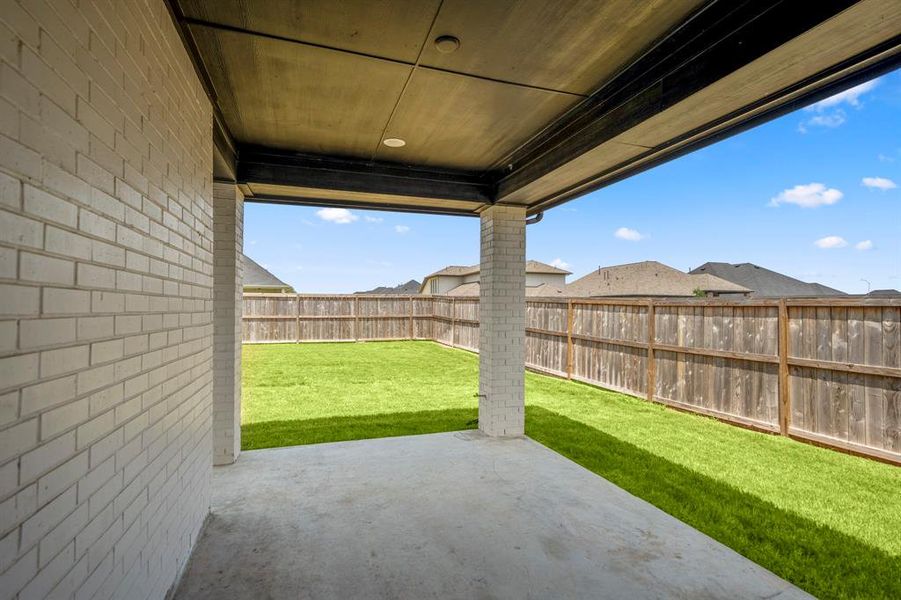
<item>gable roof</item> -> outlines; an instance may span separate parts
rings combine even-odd
[[[613,296],[646,296],[691,297],[697,288],[705,292],[726,293],[748,293],[749,289],[708,274],[698,275],[691,275],[655,261],[640,262],[599,268],[566,286],[566,294],[574,296],[592,297]]]
[[[244,266],[244,277],[243,286],[255,288],[283,288],[294,289],[290,285],[284,282],[279,279],[248,256],[243,254]]]
[[[752,290],[752,297],[811,297],[845,295],[842,291],[817,283],[808,283],[759,266],[752,263],[741,263],[735,264],[720,262],[708,262],[689,272],[693,274],[709,274],[746,287]]]
[[[425,279],[437,276],[465,276],[480,273],[480,264],[467,266],[450,265],[426,276]],[[569,275],[571,272],[540,261],[530,260],[526,260],[526,273],[553,274],[558,274]]]

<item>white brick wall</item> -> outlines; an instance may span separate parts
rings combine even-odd
[[[210,106],[162,0],[0,0],[0,598],[163,598],[184,565],[209,509],[212,442],[213,280],[212,135]]]
[[[240,454],[241,372],[241,317],[243,285],[243,196],[234,184],[216,182],[214,186],[214,306],[215,328],[213,366],[213,459],[215,465],[232,464]]]
[[[497,205],[481,212],[481,232],[479,374],[479,427],[485,434],[496,436],[521,436],[524,432],[525,315],[525,208]]]

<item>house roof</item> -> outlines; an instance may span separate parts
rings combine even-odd
[[[889,288],[881,289],[873,290],[866,295],[867,297],[884,298],[890,298],[901,297],[901,291],[895,289]]]
[[[566,294],[574,296],[592,297],[605,296],[653,296],[686,297],[693,296],[696,289],[700,289],[706,292],[729,293],[748,293],[749,289],[708,274],[700,275],[691,275],[655,261],[640,262],[600,268],[566,286]]]
[[[365,291],[354,292],[358,295],[399,295],[418,294],[421,285],[419,281],[411,279],[407,282],[394,286],[381,286]]]
[[[759,266],[752,263],[743,263],[733,264],[722,262],[708,262],[689,272],[693,274],[705,274],[712,275],[751,289],[753,297],[809,297],[846,295],[842,291],[817,283],[808,283]]]
[[[564,295],[564,291],[557,287],[546,283],[535,286],[526,286],[526,296],[533,297],[542,297]],[[460,297],[477,297],[480,293],[480,282],[468,282],[460,285],[448,291],[446,295]]]
[[[244,255],[244,278],[243,287],[266,288],[287,288],[292,289],[292,286],[282,281],[270,272],[246,255]]]
[[[479,296],[480,292],[480,286],[479,282],[471,282],[462,284],[448,291],[446,295],[450,296],[467,297]]]
[[[439,276],[458,276],[460,277],[480,273],[480,265],[475,265],[465,266],[451,265],[430,274],[425,277],[426,280],[432,277]],[[530,260],[526,260],[526,273],[539,274],[558,274],[569,275],[571,272],[540,261]]]

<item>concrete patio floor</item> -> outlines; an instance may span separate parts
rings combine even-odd
[[[234,465],[214,469],[212,514],[174,598],[178,599],[394,598],[810,598],[807,594],[710,538],[530,439],[492,440],[474,431],[293,447],[245,452]]]

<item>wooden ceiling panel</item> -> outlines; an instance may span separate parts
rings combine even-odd
[[[415,61],[439,5],[439,0],[393,0],[389,1],[351,0],[307,1],[289,0],[181,0],[180,5],[185,17],[295,40],[409,62]]]
[[[382,132],[412,67],[401,64],[315,47],[193,25],[191,30],[206,61],[225,121],[234,137],[241,142],[303,152],[341,156],[371,157],[380,141]]]
[[[460,48],[450,54],[441,54],[431,42],[425,46],[421,64],[496,79],[580,94],[590,93],[622,67],[703,4],[704,0],[561,0],[488,0],[477,2],[466,0],[445,0],[432,31],[434,37],[451,34],[461,40]]]
[[[406,146],[399,148],[380,147],[376,158],[383,160],[467,170],[483,170],[489,168],[498,158],[517,146],[545,124],[579,101],[578,96],[500,83],[436,71],[419,69],[415,72],[397,108],[385,136],[405,139]]]

